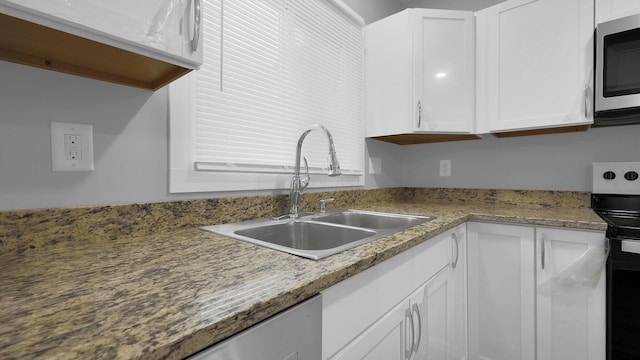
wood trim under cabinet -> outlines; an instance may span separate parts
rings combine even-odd
[[[372,139],[391,143],[399,145],[405,145],[431,143],[446,142],[481,139],[481,136],[473,134],[400,134],[398,135],[372,137]]]
[[[559,133],[576,132],[587,131],[590,127],[590,125],[579,125],[577,126],[573,126],[553,128],[535,129],[528,130],[512,131],[496,133],[492,133],[492,135],[499,138],[514,137],[523,136],[538,135],[555,134]]]
[[[4,14],[0,14],[0,59],[13,62],[61,72],[155,91],[192,70],[98,42],[67,33]]]

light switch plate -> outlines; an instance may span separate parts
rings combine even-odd
[[[55,172],[70,171],[94,171],[93,152],[92,125],[51,122],[51,137],[52,169]]]

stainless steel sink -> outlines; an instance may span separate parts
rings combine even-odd
[[[322,250],[334,248],[375,235],[375,231],[364,229],[356,229],[349,227],[335,226],[309,221],[291,221],[284,223],[247,228],[243,230],[235,231],[235,234],[286,247],[304,250]]]
[[[323,214],[318,214],[306,216],[296,219],[277,220],[265,219],[203,227],[204,230],[311,259],[317,260],[386,236],[408,228],[434,219],[434,217],[406,215],[374,212],[346,209],[335,209]]]
[[[319,217],[315,219],[317,221],[371,229],[390,229],[405,228],[425,222],[425,218],[418,216],[411,216],[395,214],[370,212],[357,210],[346,210],[341,212]]]

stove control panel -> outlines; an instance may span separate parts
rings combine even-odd
[[[597,194],[619,194],[640,195],[640,162],[599,162],[593,164],[593,180],[592,193]]]

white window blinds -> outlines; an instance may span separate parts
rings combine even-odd
[[[204,56],[205,62],[195,76],[195,106],[191,136],[193,144],[193,167],[200,171],[251,173],[291,173],[295,158],[295,147],[299,136],[311,124],[322,124],[332,132],[338,157],[344,174],[361,175],[363,171],[364,140],[363,131],[363,32],[360,24],[328,0],[254,0],[250,1],[230,0],[205,1]],[[311,173],[326,173],[328,149],[325,136],[318,132],[311,132],[305,141],[302,153],[308,160]]]

